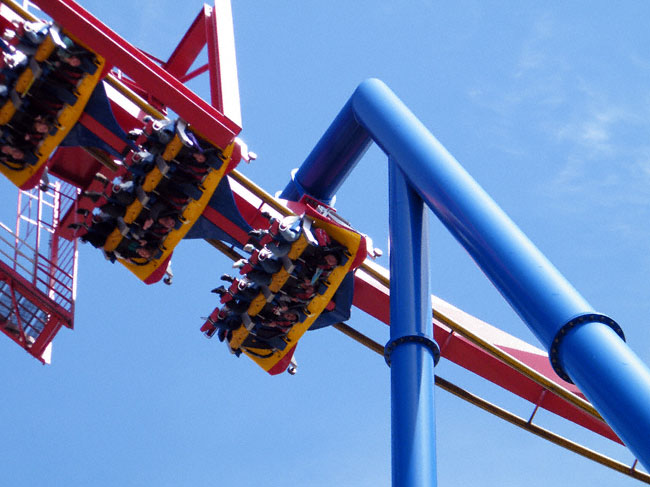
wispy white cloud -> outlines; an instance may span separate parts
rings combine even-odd
[[[611,156],[615,149],[616,141],[613,135],[613,131],[619,123],[624,123],[629,117],[625,111],[613,104],[606,104],[597,108],[585,106],[581,107],[576,114],[572,115],[570,119],[558,120],[555,126],[554,135],[558,141],[568,142],[574,146],[573,150],[578,150],[590,158]]]
[[[546,67],[549,62],[549,55],[548,50],[544,48],[544,44],[553,37],[554,28],[551,15],[544,14],[537,18],[531,29],[531,33],[527,40],[523,43],[519,56],[514,76],[517,78],[524,76],[531,71]]]
[[[510,79],[499,84],[499,91],[489,85],[476,84],[468,92],[468,97],[475,103],[496,113],[502,125],[503,146],[512,145],[511,153],[519,152],[524,144],[516,140],[523,120],[546,139],[548,145],[564,156],[564,162],[556,169],[549,191],[573,193],[587,187],[613,185],[624,175],[632,180],[631,186],[639,189],[650,182],[650,142],[645,142],[646,137],[633,138],[632,134],[650,134],[650,90],[636,98],[611,90],[611,86],[602,86],[598,78],[584,73],[579,65],[578,50],[564,49],[561,39],[565,30],[560,21],[547,13],[541,13],[531,25],[529,36],[522,44],[518,56],[514,61]],[[639,69],[650,72],[650,61],[631,53],[630,58]],[[650,193],[647,189],[643,187],[644,203],[650,205]]]
[[[598,66],[599,57],[587,62],[581,57],[589,46],[573,48],[566,43],[566,27],[551,15],[541,14],[531,26],[529,36],[513,59],[510,77],[491,85],[489,80],[479,80],[467,93],[469,99],[478,106],[494,113],[495,125],[492,129],[492,143],[498,144],[498,150],[516,157],[528,164],[543,160],[546,172],[538,171],[537,191],[544,199],[546,205],[553,205],[580,218],[598,221],[599,229],[614,232],[622,245],[637,245],[650,239],[650,225],[639,225],[639,221],[650,220],[650,88],[633,80],[646,80],[650,75],[650,58],[631,52],[620,52],[621,59],[626,59],[625,72],[618,85],[602,80],[600,74],[608,72]],[[540,159],[531,153],[531,136],[540,147]]]

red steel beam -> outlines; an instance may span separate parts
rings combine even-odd
[[[122,154],[128,147],[124,140],[109,130],[92,116],[85,112],[79,118],[78,122],[100,138],[113,149]]]
[[[179,79],[184,83],[204,73],[209,70],[209,66],[210,65],[206,64],[202,66],[189,73],[186,74]]]
[[[19,292],[22,296],[50,315],[46,324],[34,343],[29,347],[19,343],[22,346],[24,346],[28,353],[42,362],[47,361],[42,355],[62,326],[73,327],[73,314],[65,310],[46,295],[37,289],[29,282],[4,263],[0,261],[0,281],[6,282],[10,287],[13,295],[15,291]],[[21,327],[20,311],[12,296],[13,305],[17,320]],[[3,329],[2,331],[15,341],[15,337],[8,333]],[[24,330],[20,330],[24,340]]]
[[[214,107],[222,113],[224,113],[224,109],[222,93],[219,58],[219,46],[217,34],[217,26],[216,19],[212,10],[206,5],[204,6],[205,24],[205,32],[208,55],[208,64],[210,68],[209,78],[210,82],[211,102]]]
[[[217,107],[221,113],[241,126],[241,109],[238,78],[237,76],[236,55],[231,6],[230,0],[215,0],[213,10],[206,6],[204,11],[206,22],[206,39],[208,54],[208,62],[210,69],[211,100],[213,106]]]
[[[207,206],[201,215],[207,219],[216,226],[220,228],[229,235],[244,245],[248,241],[249,237],[247,233],[240,228],[240,227],[233,223],[220,213],[210,206]]]
[[[172,109],[182,118],[188,121],[196,131],[219,147],[224,148],[231,143],[242,128],[215,109],[184,85],[173,75],[155,63],[147,56],[114,32],[72,0],[48,0],[38,2],[40,8],[65,29],[78,38],[92,50],[107,59],[107,62],[116,66],[130,77],[141,87],[150,93],[155,93],[156,98]]]
[[[163,66],[171,75],[180,78],[186,75],[206,43],[205,10],[205,5],[199,13],[196,18],[167,61]]]
[[[3,262],[0,262],[0,280],[7,282],[29,300],[33,302],[38,302],[43,305],[38,307],[50,314],[55,314],[57,319],[65,323],[68,327],[72,328],[74,321],[73,315],[51,299],[41,291],[34,287],[35,286]]]

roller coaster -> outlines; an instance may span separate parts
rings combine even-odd
[[[221,352],[249,358],[269,375],[298,372],[294,354],[306,331],[331,326],[383,356],[391,368],[393,391],[393,444],[415,442],[422,447],[406,453],[393,449],[393,485],[434,485],[436,474],[424,475],[417,465],[435,465],[435,450],[432,446],[433,384],[526,430],[631,477],[650,483],[650,477],[635,465],[650,466],[650,417],[644,407],[650,397],[648,368],[624,345],[622,330],[614,320],[593,310],[390,90],[377,79],[362,83],[281,194],[275,198],[237,171],[238,164],[255,164],[256,157],[240,139],[241,121],[229,0],[204,7],[167,61],[161,61],[136,48],[72,0],[39,0],[39,17],[10,0],[1,1],[0,21],[3,37],[0,172],[20,190],[15,230],[2,223],[0,243],[0,331],[41,363],[50,363],[53,343],[61,328],[74,328],[78,241],[94,247],[109,261],[121,265],[146,285],[173,284],[172,256],[185,239],[203,239],[234,261],[234,275],[223,274],[224,284],[213,289],[219,301],[196,331],[224,343]],[[425,213],[430,210],[446,225],[548,350],[547,354],[429,294]],[[371,240],[335,210],[333,196],[373,142],[388,155],[390,171],[391,272],[372,262],[380,253]],[[519,418],[433,374],[438,359],[450,361],[532,403],[534,410],[529,420]],[[631,467],[537,426],[531,421],[540,407],[616,443],[625,444],[638,459]],[[345,324],[353,305],[391,327],[391,340],[384,347]],[[187,87],[185,83],[207,72],[212,100],[207,103]],[[595,349],[600,356],[618,357],[618,365],[599,366],[593,359]],[[207,65],[191,70],[204,47],[208,55]]]

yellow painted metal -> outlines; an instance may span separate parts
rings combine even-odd
[[[4,4],[13,11],[24,19],[31,21],[35,21],[39,19],[26,10],[22,8],[22,6],[15,2],[11,0],[0,0],[0,3]]]
[[[143,207],[142,203],[137,199],[127,207],[124,217],[123,216],[124,223],[129,224],[133,223],[140,213]]]
[[[33,84],[36,78],[31,66],[28,65],[20,75],[16,81],[14,88],[18,94],[24,97]],[[42,62],[49,58],[56,46],[51,35],[48,35],[39,46],[37,50],[34,54],[33,59],[38,63]]]
[[[155,167],[146,175],[142,185],[142,189],[146,192],[150,192],[154,190],[163,178],[163,175],[158,168],[159,167]]]
[[[0,110],[0,125],[4,125],[9,122],[15,113],[16,112],[16,108],[14,104],[11,99],[7,99]]]
[[[248,337],[249,333],[247,329],[243,326],[241,326],[237,329],[232,331],[231,338],[228,342],[229,349],[233,353],[241,348],[241,346],[246,338]]]
[[[290,273],[286,269],[282,268],[282,269],[273,275],[272,280],[268,287],[271,292],[275,293],[279,292],[290,276]]]
[[[106,76],[106,82],[144,112],[158,120],[162,120],[166,118],[164,114],[149,104],[133,91],[126,86],[116,77],[112,73]]]
[[[272,276],[272,280],[268,287],[272,293],[278,293],[290,276],[290,272],[283,268]],[[249,334],[248,330],[243,326],[233,331],[229,343],[230,350],[234,352],[240,348],[242,344]],[[302,233],[297,241],[293,242],[287,257],[292,260],[298,259],[309,243]],[[255,316],[263,309],[267,302],[267,299],[261,291],[251,302],[246,312],[251,317]],[[262,351],[267,354],[269,351]],[[262,352],[257,352],[259,356]]]
[[[181,215],[180,220],[185,223],[179,228],[172,230],[167,236],[163,243],[163,252],[159,257],[148,261],[144,259],[132,259],[129,261],[122,259],[117,259],[140,279],[144,281],[168,258],[176,246],[187,233],[195,222],[200,217],[221,180],[224,176],[230,162],[235,146],[234,142],[221,152],[222,165],[217,169],[211,168],[205,178],[202,184],[202,196],[197,200],[191,200]]]
[[[263,293],[260,293],[252,300],[247,311],[247,312],[251,317],[255,316],[263,309],[267,302],[267,300]]]
[[[242,347],[241,350],[265,370],[269,371],[288,353],[323,311],[327,305],[333,298],[334,294],[349,271],[359,248],[362,238],[359,234],[349,229],[343,228],[321,219],[316,218],[312,220],[312,228],[322,228],[335,240],[346,248],[349,256],[346,263],[333,269],[328,278],[328,288],[322,295],[315,296],[306,307],[306,317],[292,327],[285,338],[288,346],[283,350],[276,350],[271,353],[264,349]],[[299,257],[307,246],[307,240],[302,237],[304,244],[299,240],[293,244],[301,243],[295,247],[293,245],[288,257],[293,260]],[[248,335],[243,326],[237,330],[237,340],[243,342],[242,335]],[[235,350],[234,345],[231,339],[230,347]]]
[[[158,167],[154,166],[146,175],[141,186],[144,192],[148,193],[154,190],[163,178],[163,176]],[[167,162],[177,156],[183,145],[176,133],[173,138],[167,145],[161,157]],[[123,218],[125,224],[132,224],[139,216],[143,208],[142,203],[136,198],[131,204],[126,207],[125,214]],[[115,250],[120,243],[123,237],[119,229],[115,228],[108,237],[103,247],[106,252],[111,252]]]
[[[173,138],[167,145],[164,152],[163,151],[162,158],[166,161],[170,161],[176,157],[183,146],[182,142],[176,133]]]
[[[104,244],[103,249],[107,252],[111,252],[115,250],[121,241],[123,237],[118,228],[115,228],[109,235],[106,240]]]
[[[73,105],[65,105],[58,115],[56,122],[57,132],[44,138],[34,152],[38,159],[33,165],[20,165],[14,169],[4,166],[0,166],[0,171],[17,186],[21,187],[31,179],[40,169],[78,120],[101,76],[105,61],[101,56],[95,55],[97,68],[92,75],[86,74],[80,81],[76,88],[77,99]],[[32,68],[28,66],[18,78],[14,87],[16,93],[23,97],[27,95],[35,80]],[[33,57],[36,62],[42,62],[48,59],[55,49],[56,45],[50,33],[41,43]],[[0,110],[0,125],[4,125],[10,122],[17,110],[10,98]],[[12,2],[3,2],[26,20],[36,20],[33,16]],[[70,37],[76,43],[87,49],[85,45],[69,33],[62,31],[63,35]]]

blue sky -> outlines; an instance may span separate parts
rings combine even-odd
[[[650,363],[648,223],[650,216],[650,57],[647,53],[649,6],[641,2],[592,2],[588,9],[573,2],[436,2],[425,0],[385,2],[301,1],[233,3],[244,131],[241,136],[260,157],[241,171],[273,194],[284,187],[291,169],[299,166],[358,84],[370,76],[385,81],[595,308],[619,321],[633,350]],[[0,344],[0,374],[5,393],[0,408],[0,437],[4,449],[0,469],[7,485],[192,486],[230,485],[369,486],[390,485],[390,374],[382,359],[330,328],[309,334],[299,343],[299,375],[269,377],[250,361],[232,357],[221,343],[205,340],[197,329],[217,302],[210,291],[231,264],[205,242],[184,242],[174,255],[175,285],[146,287],[123,268],[108,263],[92,248],[81,246],[75,331],[62,331],[55,341],[52,366],[43,367],[7,340]],[[553,485],[623,486],[640,484],[526,433],[439,390],[436,395],[438,485],[548,486]],[[431,288],[439,297],[537,346],[533,336],[446,231],[431,217]],[[166,58],[201,8],[202,2],[86,0],[80,3],[128,40],[160,58]],[[338,211],[387,250],[387,174],[385,157],[373,147],[337,196]],[[531,414],[532,406],[442,360],[435,372],[524,416]],[[630,463],[633,455],[542,412],[539,423]],[[387,328],[355,310],[349,323],[384,344],[389,336]],[[11,186],[2,180],[3,222],[15,203]],[[192,83],[200,94],[208,96],[204,83]]]

